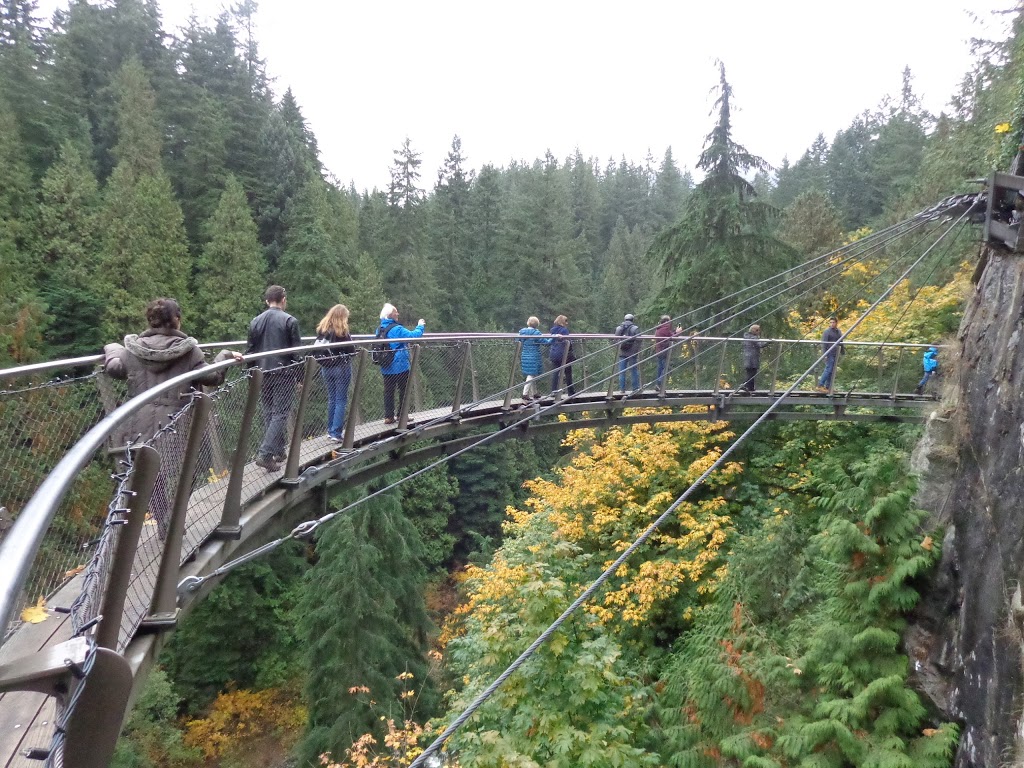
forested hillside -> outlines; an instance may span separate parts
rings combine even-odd
[[[821,135],[801,157],[774,168],[758,156],[757,136],[733,137],[731,109],[744,98],[721,66],[705,146],[663,148],[645,158],[554,157],[475,167],[471,137],[454,137],[442,168],[422,168],[413,136],[395,148],[387,190],[345,188],[320,164],[316,139],[286,83],[271,83],[251,31],[257,3],[243,0],[212,23],[166,31],[154,0],[75,1],[49,21],[38,18],[35,0],[2,0],[0,8],[0,277],[7,299],[0,311],[0,366],[92,351],[139,328],[145,302],[161,294],[181,300],[185,328],[203,342],[242,338],[269,281],[283,284],[305,334],[334,302],[349,305],[355,332],[371,332],[385,298],[434,329],[516,331],[529,315],[569,315],[574,330],[610,331],[627,310],[648,328],[663,311],[677,315],[911,214],[1009,163],[1021,139],[1024,36],[978,45],[977,62],[941,116],[923,111],[906,71],[902,91],[866,109],[832,138]],[[462,730],[451,744],[462,766],[948,766],[958,731],[926,709],[910,682],[899,634],[942,539],[914,508],[906,457],[918,434],[914,427],[800,424],[768,427],[701,491],[631,564]],[[676,495],[718,457],[734,431],[728,423],[694,423],[570,432],[566,438],[488,445],[371,501],[329,526],[310,547],[283,550],[232,575],[180,628],[133,714],[119,749],[118,766],[278,766],[292,753],[300,765],[405,766],[434,730],[491,681]],[[864,334],[930,343],[955,330],[971,244],[961,242],[926,286],[903,284]],[[772,319],[771,336],[804,336],[834,310],[846,328],[858,306],[842,299],[878,273],[871,263]]]

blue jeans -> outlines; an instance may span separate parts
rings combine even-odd
[[[657,359],[657,385],[659,388],[663,386],[665,377],[667,373],[668,352],[657,354],[656,361]]]
[[[832,380],[835,372],[836,356],[828,356],[825,361],[825,368],[818,382],[819,387],[831,387]]]
[[[619,358],[619,389],[626,392],[626,373],[627,369],[631,372],[632,386],[632,390],[640,390],[640,380],[638,363],[639,353]]]
[[[327,417],[328,433],[331,437],[342,439],[344,435],[344,426],[349,387],[351,379],[351,365],[347,359],[341,362],[322,367],[321,372],[327,388]]]
[[[917,391],[922,393],[927,383],[934,372],[935,371],[925,371],[923,377],[917,387]]]

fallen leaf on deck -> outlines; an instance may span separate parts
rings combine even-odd
[[[24,609],[21,614],[21,619],[27,623],[38,624],[48,619],[49,615],[46,610],[44,597],[40,596],[36,604]]]

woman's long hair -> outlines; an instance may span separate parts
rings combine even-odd
[[[342,304],[336,304],[328,311],[316,327],[316,331],[318,335],[326,335],[332,332],[337,337],[346,337],[349,333],[349,328],[348,324],[349,312],[348,308]]]

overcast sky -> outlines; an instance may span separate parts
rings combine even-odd
[[[291,87],[319,142],[323,163],[343,183],[353,180],[358,189],[387,186],[394,151],[407,136],[422,155],[422,186],[429,189],[456,133],[471,167],[542,157],[548,149],[561,160],[578,150],[604,165],[610,156],[641,162],[650,151],[659,163],[669,145],[680,167],[693,168],[711,124],[712,89],[718,82],[716,59],[724,61],[734,93],[734,138],[773,164],[797,159],[821,131],[830,139],[859,112],[877,105],[886,94],[899,95],[903,67],[911,67],[916,91],[932,112],[942,110],[970,65],[968,38],[1001,34],[1009,16],[993,17],[992,10],[1013,7],[1013,0],[861,0],[851,3],[828,0],[769,0],[622,2],[560,0],[505,2],[356,2],[352,0],[260,0],[257,35],[278,95]],[[166,30],[174,32],[194,10],[201,19],[213,18],[225,4],[217,0],[161,0]],[[66,3],[61,0],[43,0],[41,12]]]

